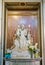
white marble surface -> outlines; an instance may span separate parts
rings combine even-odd
[[[4,0],[4,2],[41,2],[43,0]]]
[[[5,65],[40,65],[40,62],[39,61],[33,62],[12,62],[6,61]]]

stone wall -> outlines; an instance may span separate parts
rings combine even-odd
[[[2,0],[0,0],[0,65],[1,65],[1,21],[2,9]]]

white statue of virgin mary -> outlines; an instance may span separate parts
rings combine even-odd
[[[24,25],[19,26],[18,24],[18,27],[16,31],[16,39],[14,41],[15,48],[12,50],[12,54],[16,56],[23,56],[21,57],[25,56],[23,57],[27,56],[27,57],[31,55],[29,54],[28,50],[28,46],[30,43],[30,34],[27,29],[26,29]],[[21,50],[21,52],[18,51]]]

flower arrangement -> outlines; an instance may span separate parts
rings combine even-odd
[[[11,50],[7,49],[5,53],[5,58],[9,59],[10,57],[11,59]]]
[[[34,44],[36,45],[30,45],[29,44],[28,49],[30,53],[32,59],[33,57],[34,55],[34,58],[38,58],[39,56],[40,51],[37,47],[38,43]]]

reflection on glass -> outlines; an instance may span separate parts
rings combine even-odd
[[[5,49],[6,47],[5,52],[5,57],[7,58],[20,59],[26,59],[35,58],[39,58],[40,56],[39,42],[39,35],[38,31],[39,33],[38,26],[38,15],[29,15],[31,16],[23,14],[23,16],[21,15],[14,15],[16,16],[12,15],[8,15],[7,28],[7,38],[6,36],[7,43]],[[26,11],[26,13],[27,13],[27,12]],[[28,14],[29,14],[29,13],[28,12]]]

